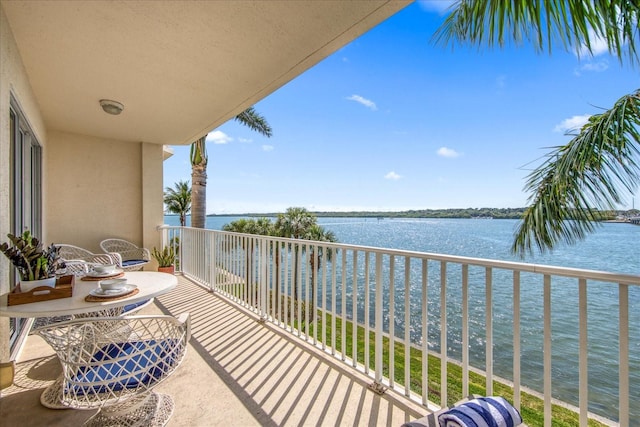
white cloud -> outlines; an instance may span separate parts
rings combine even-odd
[[[461,156],[462,154],[453,149],[445,147],[442,147],[437,150],[437,154],[442,157],[451,158],[455,158]]]
[[[569,131],[576,131],[580,129],[583,125],[587,123],[591,115],[586,114],[584,115],[579,115],[573,116],[564,120],[559,124],[554,127],[554,132],[558,132],[565,133]]]
[[[242,143],[249,143],[253,142],[253,140],[249,138],[238,138],[238,141]]]
[[[591,51],[590,53],[586,45],[582,45],[579,50],[579,56],[582,57],[587,56],[591,56],[595,57],[608,52],[609,50],[606,40],[596,35],[593,30],[589,30],[589,35],[591,47]]]
[[[401,177],[402,176],[398,174],[393,171],[391,171],[384,176],[385,179],[395,180],[399,180]]]
[[[226,144],[234,140],[232,138],[223,132],[218,130],[214,131],[209,133],[206,138],[206,142],[212,142],[215,144]]]
[[[274,146],[270,145],[265,145],[267,144],[263,145],[262,146],[262,150],[265,151],[272,151],[274,150]]]
[[[353,95],[345,99],[349,100],[354,101],[359,103],[372,110],[375,111],[377,110],[377,106],[374,102],[359,95]]]
[[[590,62],[583,64],[580,68],[581,72],[582,71],[603,72],[609,68],[609,64],[608,61],[604,60],[599,60],[601,61],[594,62]]]

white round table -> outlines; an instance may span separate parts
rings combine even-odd
[[[177,277],[171,274],[156,272],[127,272],[123,275],[127,280],[127,284],[137,285],[138,293],[127,298],[92,302],[85,301],[91,290],[99,287],[99,281],[89,281],[76,277],[74,282],[73,295],[69,297],[31,303],[7,306],[7,294],[2,295],[0,303],[0,316],[18,318],[56,318],[60,316],[73,315],[79,317],[110,316],[120,314],[123,307],[140,302],[150,300],[156,296],[169,292],[177,286]],[[53,409],[64,409],[68,407],[61,404],[63,380],[61,375],[57,380],[46,388],[43,392],[40,399],[43,406]]]
[[[7,303],[7,294],[2,295],[0,302],[0,316],[20,318],[51,317],[69,315],[74,315],[105,310],[120,307],[147,300],[170,291],[177,286],[177,277],[166,273],[141,271],[142,272],[126,272],[124,276],[129,284],[138,286],[138,293],[127,298],[94,302],[86,302],[85,298],[91,290],[98,287],[98,281],[86,281],[76,277],[72,297],[8,306]]]

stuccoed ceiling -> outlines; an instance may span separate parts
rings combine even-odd
[[[162,144],[189,144],[257,102],[338,49],[407,5],[408,1],[285,0],[237,1],[3,1],[1,5],[9,21],[31,84],[48,129],[127,141],[141,141]],[[122,115],[112,117],[102,111],[98,101],[104,98],[118,101],[125,105]]]

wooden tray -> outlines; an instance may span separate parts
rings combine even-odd
[[[9,306],[50,300],[71,297],[73,294],[73,289],[75,282],[75,275],[66,275],[57,279],[55,288],[48,287],[44,286],[35,288],[28,292],[19,292],[19,284],[14,290],[14,291],[8,294],[8,301],[7,303]]]

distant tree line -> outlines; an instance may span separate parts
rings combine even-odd
[[[360,211],[344,212],[340,211],[314,212],[309,212],[318,217],[369,218],[439,218],[462,219],[471,219],[475,218],[482,219],[490,218],[497,219],[521,219],[526,209],[527,208],[452,208],[448,209],[430,209],[399,211],[395,212],[385,211]],[[640,215],[640,210],[636,209],[624,210],[600,211],[599,215],[599,220],[612,220],[619,216],[635,216]],[[255,213],[233,214],[216,215],[212,214],[207,216],[231,216],[264,217],[277,218],[281,213],[273,212],[275,213]]]
[[[316,217],[341,217],[394,218],[485,218],[508,219],[520,219],[526,208],[466,208],[464,209],[431,209],[400,211],[395,212],[385,211],[365,211],[339,212],[312,212]],[[277,217],[278,213],[264,213],[260,214],[245,214],[240,216],[259,217]]]
[[[463,209],[434,209],[412,210],[396,212],[328,212],[316,213],[317,216],[360,217],[402,218],[485,218],[508,219],[520,219],[526,208],[505,208],[501,209],[495,208],[465,208]]]

